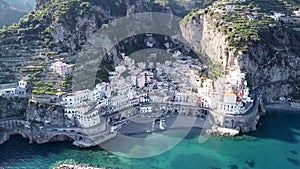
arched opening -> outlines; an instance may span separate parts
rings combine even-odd
[[[50,138],[49,141],[50,142],[54,142],[61,141],[59,142],[67,141],[71,142],[75,141],[73,138],[67,135],[63,134],[60,134],[56,135]]]
[[[174,110],[174,115],[178,115],[179,113],[177,109]]]

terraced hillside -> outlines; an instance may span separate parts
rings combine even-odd
[[[28,14],[19,21],[11,26],[0,29],[0,83],[5,83],[14,82],[21,78],[27,79],[32,85],[30,89],[33,93],[36,96],[61,94],[70,90],[71,77],[62,77],[50,70],[51,64],[57,61],[62,61],[71,64],[75,64],[77,52],[81,50],[81,47],[92,34],[104,24],[116,18],[132,13],[144,11],[162,11],[165,9],[152,1],[145,3],[141,0],[124,0],[120,1],[92,0],[52,0],[50,1],[40,1],[40,5],[36,11]]]
[[[248,73],[247,77],[249,82],[254,86],[258,86],[262,84],[277,81],[290,81],[288,89],[280,89],[280,86],[274,87],[276,92],[266,94],[270,100],[279,95],[288,95],[295,92],[291,92],[293,88],[299,92],[298,84],[300,77],[300,57],[299,53],[300,49],[300,18],[298,13],[300,2],[291,0],[230,0],[219,0],[206,9],[190,13],[182,22],[182,29],[187,39],[200,51],[213,60],[222,64],[225,71],[236,70],[240,70]]]

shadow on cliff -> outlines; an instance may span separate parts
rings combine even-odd
[[[53,154],[62,154],[67,150],[77,148],[73,146],[72,147],[72,143],[66,142],[59,142],[43,144],[39,145],[35,143],[33,144],[28,144],[28,140],[23,138],[21,135],[14,135],[12,136],[11,136],[10,140],[0,146],[1,151],[0,152],[0,165],[1,167],[1,163],[11,163],[13,166],[19,163],[26,161],[30,162],[28,161],[36,160],[41,157],[48,157],[50,158],[46,158],[52,160],[50,157],[55,155]],[[54,159],[53,158],[53,162],[55,162],[55,160],[61,160],[59,159]]]
[[[257,131],[251,133],[248,135],[254,136],[260,138],[274,139],[287,142],[296,144],[299,143],[300,133],[300,112],[298,111],[275,110],[268,110],[266,116],[261,117],[260,123],[257,127]]]

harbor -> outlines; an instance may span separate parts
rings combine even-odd
[[[292,112],[276,110],[278,111],[268,111],[266,116],[262,118],[257,131],[244,135],[233,138],[227,137],[210,137],[204,144],[199,144],[199,133],[202,131],[198,129],[192,129],[190,133],[175,147],[169,151],[158,156],[144,159],[132,159],[110,153],[97,146],[92,148],[82,149],[72,146],[72,142],[60,142],[41,144],[43,145],[33,144],[29,145],[28,141],[19,136],[12,136],[11,140],[0,146],[0,166],[6,168],[17,169],[21,167],[47,169],[60,161],[64,162],[68,164],[76,161],[77,164],[87,164],[92,167],[99,168],[103,167],[112,168],[133,169],[150,168],[162,169],[169,168],[180,169],[185,167],[190,169],[209,168],[207,169],[220,168],[229,168],[233,167],[255,169],[267,168],[278,169],[286,168],[291,169],[298,169],[297,161],[299,158],[299,143],[300,139],[299,135],[300,131],[299,124],[300,115]],[[132,135],[132,137],[148,137],[151,135],[145,134]],[[175,134],[181,130],[173,130]]]

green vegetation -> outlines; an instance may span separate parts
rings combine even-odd
[[[168,6],[170,2],[168,1],[170,0],[154,0],[154,2],[164,7]]]
[[[33,39],[27,35],[33,35],[36,37],[32,37],[36,40],[43,40],[45,43],[40,46],[41,49],[46,47],[52,49],[56,45],[53,41],[51,33],[58,22],[68,22],[70,27],[75,28],[76,20],[75,16],[79,16],[88,15],[92,12],[90,3],[86,2],[82,2],[81,0],[54,0],[49,3],[42,9],[35,12],[32,12],[20,19],[18,23],[16,23],[9,27],[4,27],[0,32],[0,37],[4,39],[4,38],[12,36],[19,36],[18,41],[25,40],[29,40]],[[13,41],[9,43],[16,43]]]
[[[230,12],[216,13],[211,14],[211,17],[216,18],[217,22],[214,23],[218,30],[227,35],[227,41],[229,46],[235,48],[239,50],[246,51],[250,43],[255,43],[260,40],[259,35],[260,30],[268,29],[277,25],[277,23],[271,17],[266,17],[262,14],[258,13],[261,9],[258,7],[254,8],[254,3],[251,1],[247,1],[243,3],[234,3],[234,12]],[[218,5],[218,9],[224,9],[227,4],[223,5]]]
[[[39,81],[40,82],[35,83],[34,87],[33,88],[32,94],[37,96],[42,95],[54,95],[56,94],[56,90],[53,88],[53,84],[51,83],[47,83]]]
[[[184,26],[194,20],[195,20],[196,17],[199,17],[199,15],[203,15],[206,11],[207,12],[207,10],[205,11],[206,10],[200,10],[196,11],[193,11],[191,12],[187,15],[181,20],[180,24]]]
[[[214,62],[211,60],[209,59],[206,61],[208,65],[208,69],[204,72],[201,75],[201,77],[205,79],[210,78],[208,79],[216,80],[220,77],[224,75],[224,70],[221,64]]]
[[[234,49],[235,52],[239,52],[246,53],[249,47],[256,44],[261,41],[262,38],[261,35],[273,29],[274,30],[278,28],[283,26],[283,22],[277,21],[270,17],[275,12],[281,12],[287,15],[291,15],[293,10],[299,9],[299,2],[292,0],[255,0],[253,1],[247,0],[243,2],[236,0],[231,1],[219,0],[211,5],[210,7],[196,11],[190,12],[180,23],[184,26],[192,21],[197,19],[201,15],[207,14],[207,17],[209,17],[218,31],[223,33],[226,37],[226,41],[228,42],[229,50]],[[298,25],[288,25],[297,28],[300,26]],[[228,9],[231,4],[232,10]],[[299,48],[295,49],[294,48],[291,50],[296,50]],[[290,36],[295,38],[296,36]],[[298,42],[295,40],[295,44]],[[296,34],[295,32],[290,32]]]

